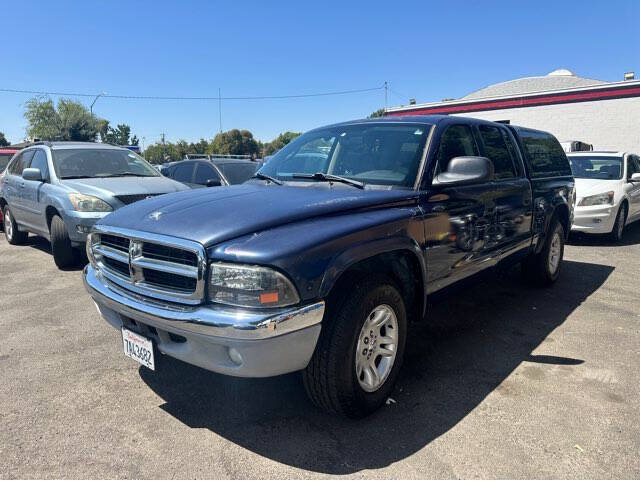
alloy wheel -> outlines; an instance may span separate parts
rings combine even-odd
[[[398,322],[395,312],[390,306],[383,304],[373,309],[365,321],[358,338],[355,365],[357,378],[362,389],[367,392],[374,392],[382,386],[392,371],[396,356],[398,341]]]

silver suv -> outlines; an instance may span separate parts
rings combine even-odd
[[[188,190],[186,186],[161,175],[141,157],[127,149],[105,144],[78,142],[41,142],[19,152],[13,157],[4,173],[0,178],[0,207],[4,214],[4,230],[7,241],[11,244],[18,244],[25,241],[29,232],[43,236],[50,240],[54,259],[59,268],[67,267],[75,262],[74,248],[82,247],[94,223],[112,211],[130,203],[160,194]]]

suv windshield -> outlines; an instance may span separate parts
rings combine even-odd
[[[618,180],[622,178],[622,158],[610,156],[609,157],[601,156],[569,156],[572,171],[575,178],[612,180]]]
[[[53,164],[57,177],[61,179],[78,178],[86,178],[132,176],[139,177],[155,177],[160,175],[155,169],[142,158],[136,154],[127,150],[98,148],[84,148],[80,149],[52,149]]]
[[[426,124],[376,123],[363,123],[361,124],[337,126],[309,132],[299,137],[284,147],[263,166],[259,172],[281,180],[290,181],[309,182],[309,179],[296,178],[294,174],[308,174],[323,173],[355,180],[368,184],[413,188],[418,172],[427,136],[431,126]]]
[[[252,163],[225,163],[217,164],[217,166],[231,185],[239,184],[249,179],[256,171],[260,165],[256,162]]]

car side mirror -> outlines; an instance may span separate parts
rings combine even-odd
[[[222,185],[220,180],[218,179],[208,179],[205,183],[206,186],[209,187],[218,187]]]
[[[24,180],[33,181],[43,182],[44,180],[40,169],[36,168],[25,168],[22,173],[22,177]]]
[[[636,173],[632,174],[629,180],[631,182],[640,182],[640,173]]]
[[[436,176],[433,183],[436,185],[460,185],[472,183],[492,180],[494,175],[494,167],[492,161],[486,157],[474,156],[460,156],[450,160],[446,171],[441,173]]]

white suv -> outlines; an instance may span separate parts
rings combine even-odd
[[[626,225],[640,219],[640,156],[631,153],[621,152],[595,152],[577,152],[567,154],[575,178],[577,199],[572,230],[589,233],[609,233],[614,241],[620,241]]]

